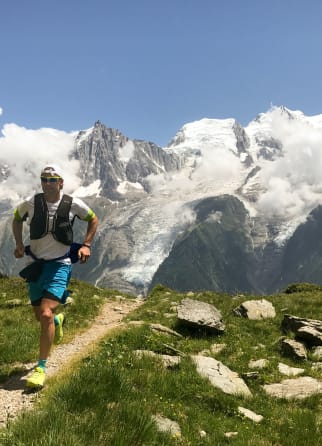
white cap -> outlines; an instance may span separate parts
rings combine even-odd
[[[42,169],[41,174],[42,175],[46,175],[57,176],[61,178],[64,178],[64,174],[62,169],[58,166],[54,164],[50,164],[48,165]]]

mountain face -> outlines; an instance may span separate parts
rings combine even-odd
[[[74,192],[75,197],[81,194],[98,215],[100,223],[89,264],[75,266],[73,275],[89,282],[131,293],[146,293],[158,282],[180,291],[205,289],[265,294],[274,292],[291,282],[310,281],[322,284],[322,243],[319,236],[322,220],[322,203],[320,177],[320,144],[322,136],[322,116],[307,117],[301,112],[278,107],[260,115],[243,128],[235,119],[204,119],[184,125],[166,147],[162,148],[151,142],[129,139],[116,129],[109,128],[97,121],[93,127],[78,133],[69,159],[78,162],[81,188]],[[0,205],[0,273],[17,274],[22,265],[12,257],[13,244],[8,200],[1,200]],[[4,163],[0,166],[0,183],[10,178],[10,166]],[[84,225],[75,223],[75,241],[82,240]]]
[[[205,289],[210,290],[220,290],[230,292],[240,290],[251,292],[253,287],[248,278],[252,249],[252,241],[250,235],[250,228],[245,207],[236,197],[223,195],[218,197],[209,197],[192,206],[196,214],[196,220],[175,242],[169,255],[160,266],[156,272],[150,285],[151,290],[156,284],[161,283],[173,289],[184,291]]]
[[[136,140],[131,141],[117,130],[107,128],[98,121],[90,132],[80,132],[77,137],[74,151],[71,157],[80,161],[80,173],[83,185],[88,186],[96,180],[100,180],[101,186],[101,192],[103,196],[111,198],[121,198],[117,189],[120,183],[126,181],[134,184],[139,183],[145,189],[149,185],[143,180],[150,175],[176,170],[180,169],[180,161],[178,156],[166,152],[156,145],[150,142]]]

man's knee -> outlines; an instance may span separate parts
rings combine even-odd
[[[48,307],[43,307],[42,309],[41,307],[40,318],[40,322],[43,324],[49,325],[49,324],[53,323],[54,319],[54,313],[52,309]]]

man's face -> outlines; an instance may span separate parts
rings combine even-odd
[[[59,194],[59,193],[63,186],[63,179],[57,176],[53,176],[49,174],[45,174],[41,176],[41,182],[42,188],[44,193],[51,196],[54,195]]]

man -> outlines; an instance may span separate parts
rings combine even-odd
[[[27,380],[27,386],[31,388],[42,388],[45,382],[46,364],[55,336],[60,343],[63,333],[64,313],[55,314],[58,306],[66,300],[66,290],[71,274],[71,261],[68,253],[73,240],[72,225],[73,221],[76,216],[81,220],[87,221],[87,229],[83,244],[78,251],[78,257],[81,263],[86,263],[91,253],[91,244],[98,226],[98,220],[95,214],[82,200],[63,195],[62,191],[64,182],[64,176],[62,170],[54,164],[48,164],[41,172],[41,183],[43,192],[22,203],[16,208],[12,225],[13,234],[16,243],[14,254],[16,258],[24,257],[25,249],[22,238],[23,228],[23,223],[27,220],[30,227],[30,249],[32,258],[46,260],[42,264],[42,270],[39,277],[28,283],[30,299],[36,318],[40,323],[40,347],[38,364],[32,374]]]

